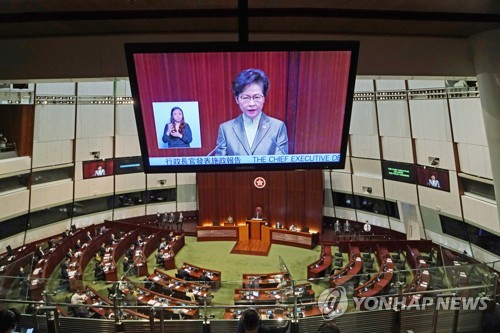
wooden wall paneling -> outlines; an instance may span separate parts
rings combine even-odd
[[[350,57],[350,52],[337,53],[333,56],[326,52],[316,52],[312,53],[301,52],[298,82],[297,99],[297,107],[295,116],[297,120],[295,135],[295,154],[313,153],[323,153],[340,152],[341,134],[332,130],[332,128],[342,129],[342,125],[344,121],[344,108],[346,101],[347,82]],[[332,80],[333,76],[339,80]],[[325,94],[325,90],[332,93]],[[348,127],[343,130],[348,131]]]
[[[287,183],[287,206],[286,204],[287,212],[287,222],[286,227],[288,227],[292,224],[299,226],[303,225],[304,221],[304,210],[306,209],[305,204],[304,196],[305,180],[305,173],[302,171],[286,171]]]
[[[250,172],[233,172],[233,178],[234,186],[232,195],[235,197],[234,202],[234,213],[233,218],[236,220],[234,221],[239,223],[244,222],[247,218],[252,216],[254,208],[252,204],[252,197],[251,188],[253,185],[253,179]]]
[[[267,219],[269,218],[269,189],[268,185],[269,179],[269,171],[259,171],[257,172],[250,172],[252,186],[251,184],[252,200],[252,208],[251,213],[254,213],[256,207],[261,207],[263,211],[263,217]],[[254,182],[257,177],[261,177],[265,179],[267,185],[263,188],[257,188],[254,184]]]
[[[199,202],[199,225],[211,224],[212,220],[217,214],[217,208],[218,204],[217,199],[217,191],[216,178],[215,173],[197,173],[198,200]]]
[[[277,222],[280,222],[284,225],[286,225],[286,218],[287,196],[287,180],[286,173],[277,171],[269,172],[269,201],[268,214],[267,216],[272,226]]]
[[[216,181],[215,185],[217,189],[216,192],[217,200],[216,215],[213,217],[217,219],[221,222],[225,222],[230,214],[234,219],[234,202],[237,198],[234,194],[234,185],[233,181],[236,173],[228,172],[220,172],[215,174]]]
[[[33,142],[34,116],[34,105],[2,105],[0,108],[0,133],[3,133],[7,138],[9,143],[15,142],[19,156],[32,156]]]
[[[304,197],[305,205],[305,211],[304,226],[308,226],[310,230],[321,231],[322,226],[323,204],[323,179],[321,170],[309,170],[304,172],[305,180],[304,184],[305,186],[305,193]]]

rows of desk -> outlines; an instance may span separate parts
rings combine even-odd
[[[332,262],[332,255],[330,246],[321,245],[320,258],[316,261],[307,266],[307,279],[318,279],[325,276],[329,272]]]

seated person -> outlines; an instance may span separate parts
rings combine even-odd
[[[128,271],[131,274],[135,274],[135,273],[132,262],[131,261],[126,255],[123,259],[123,270],[124,274],[127,274]]]
[[[134,257],[135,253],[135,248],[134,244],[131,244],[128,250],[126,251],[125,256],[131,259],[132,258]]]
[[[54,239],[50,238],[47,243],[48,245],[48,247],[49,249],[54,247],[55,243],[54,244]]]
[[[297,231],[298,230],[297,227],[297,225],[296,227],[293,223],[289,228],[290,231]]]
[[[203,271],[200,277],[200,281],[202,281],[204,283],[211,282],[211,281],[210,277],[207,276],[206,271]]]
[[[166,239],[164,238],[163,237],[159,245],[158,246],[158,250],[160,251],[168,245]]]
[[[71,301],[69,302],[74,305],[85,304],[87,300],[87,296],[79,289],[71,296]],[[73,308],[73,312],[76,317],[88,317],[92,316],[88,307],[80,306]]]
[[[82,247],[81,240],[79,239],[77,239],[76,244],[75,242],[74,248],[73,248],[75,252],[79,251]]]
[[[106,244],[104,243],[103,242],[99,248],[98,252],[101,258],[103,258],[106,252]]]
[[[179,270],[177,276],[181,279],[188,280],[190,277],[190,275],[188,271],[187,271],[185,266],[182,266]]]
[[[249,308],[243,312],[238,324],[236,333],[262,333],[271,332],[270,328],[263,325],[260,320],[260,314],[253,308]]]
[[[233,220],[232,216],[229,216],[227,219],[227,224],[234,224],[234,218]]]
[[[114,245],[118,243],[119,241],[119,240],[115,235],[113,232],[111,235],[111,243]]]
[[[44,251],[43,251],[41,246],[40,246],[36,249],[35,254],[35,258],[36,256],[37,260],[41,259],[44,255],[45,254]]]
[[[187,288],[186,291],[186,297],[190,299],[191,302],[196,302],[196,298],[194,294],[192,289],[191,288]]]
[[[98,263],[95,268],[94,275],[95,279],[99,281],[105,281],[105,274],[104,269],[104,265],[101,261],[101,263]]]
[[[138,235],[135,241],[134,245],[137,246],[142,246],[143,242],[142,237],[139,235]]]
[[[108,230],[104,225],[99,229],[99,234],[101,235],[106,233]]]
[[[65,256],[67,257],[65,258],[70,258],[70,259],[74,257],[74,254],[72,249],[70,248],[69,247]]]
[[[155,260],[156,258],[156,263],[159,267],[160,266],[164,264],[164,259],[163,254],[162,252],[158,252],[156,255]]]
[[[62,238],[65,238],[71,236],[71,233],[69,229],[67,229],[62,233],[61,237],[62,235]]]

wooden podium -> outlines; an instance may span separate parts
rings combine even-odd
[[[246,223],[249,227],[249,239],[252,240],[261,240],[262,235],[261,234],[261,227],[266,224],[266,220],[264,219],[249,219],[245,221],[247,222]]]

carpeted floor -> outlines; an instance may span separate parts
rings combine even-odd
[[[222,272],[222,287],[214,293],[212,305],[221,306],[221,309],[214,311],[214,314],[219,314],[225,306],[234,304],[234,288],[242,288],[242,274],[249,273],[266,273],[279,272],[281,263],[280,256],[288,268],[293,278],[300,283],[306,282],[307,275],[306,266],[319,258],[320,252],[320,246],[311,250],[282,245],[272,244],[268,257],[236,254],[229,253],[236,243],[231,241],[197,242],[196,237],[186,237],[186,244],[176,256],[176,267],[180,267],[184,262],[210,269],[215,269]],[[95,262],[91,261],[86,268],[84,275],[84,280],[98,291],[103,291],[103,294],[107,295],[106,289],[110,284],[100,283],[92,284]],[[53,290],[58,288],[58,270],[55,271],[49,283],[49,288]],[[63,302],[70,293],[62,291],[53,297],[54,302]],[[155,267],[155,251],[148,259],[148,270],[151,274]],[[327,285],[326,283],[312,285],[317,297]],[[123,272],[121,260],[117,264],[118,276],[122,276]],[[130,277],[131,280],[139,282],[145,277]],[[168,270],[168,274],[174,275],[177,270]]]

